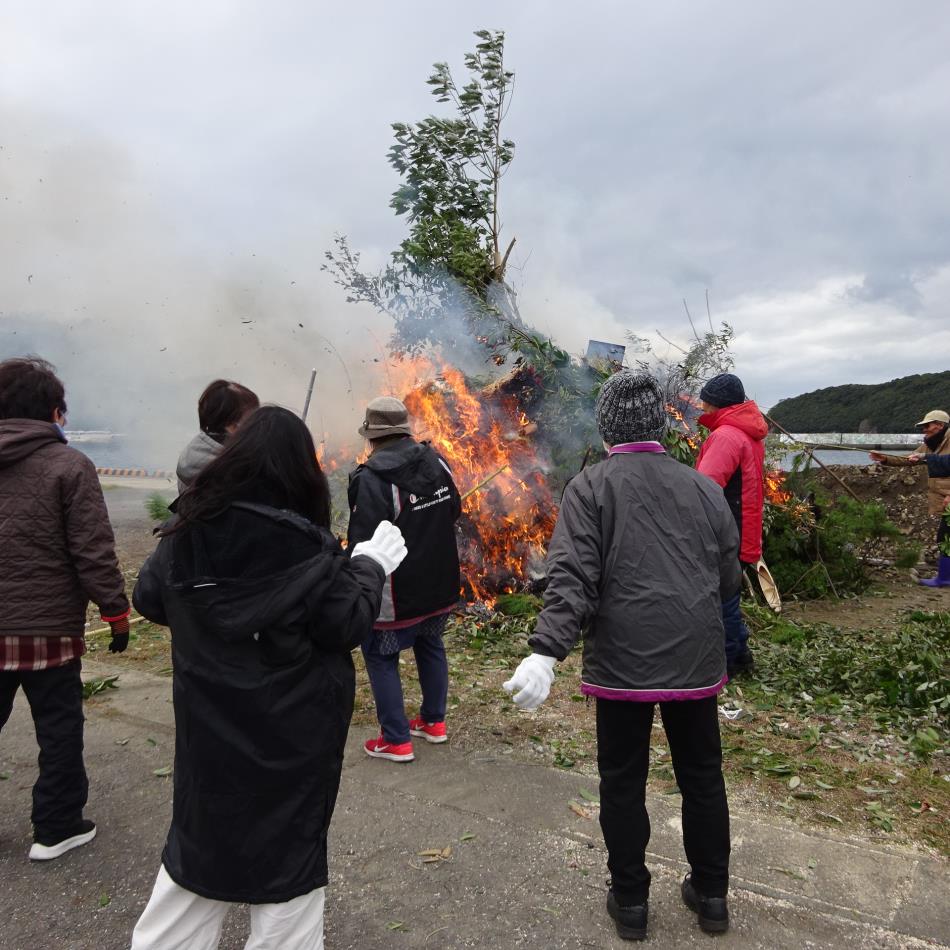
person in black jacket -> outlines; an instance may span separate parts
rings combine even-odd
[[[364,744],[367,755],[404,763],[414,758],[411,735],[435,744],[447,740],[445,720],[448,684],[448,669],[442,637],[448,616],[459,601],[460,573],[454,524],[461,511],[461,499],[446,461],[428,445],[411,438],[407,407],[396,398],[379,397],[369,402],[359,433],[371,442],[371,457],[351,474],[348,493],[350,509],[348,545],[368,539],[385,518],[400,526],[410,551],[402,565],[387,580],[374,630],[364,639],[362,647],[382,733]],[[413,648],[423,695],[419,716],[409,721],[406,716],[398,664],[400,651]]]
[[[132,950],[216,948],[229,902],[251,903],[251,935],[246,948],[323,948],[323,910],[327,877],[327,833],[339,786],[344,747],[355,696],[355,672],[350,652],[370,632],[378,611],[385,577],[398,565],[407,550],[398,529],[386,523],[347,556],[330,532],[329,490],[308,429],[291,411],[266,406],[252,413],[218,456],[199,472],[191,490],[178,500],[176,516],[162,528],[160,545],[142,568],[132,598],[137,609],[151,621],[171,627],[176,735],[173,814],[154,891],[133,933]]]

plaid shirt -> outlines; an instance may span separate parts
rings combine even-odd
[[[62,666],[82,656],[86,652],[84,636],[74,637],[63,636],[9,635],[0,637],[0,671],[37,671]]]

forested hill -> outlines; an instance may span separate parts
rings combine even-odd
[[[906,433],[915,431],[914,425],[930,410],[941,409],[950,412],[950,370],[944,372],[913,375],[874,385],[849,384],[822,389],[779,401],[768,413],[771,417],[790,432],[857,432]]]

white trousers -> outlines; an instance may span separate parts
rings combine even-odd
[[[133,932],[131,950],[215,950],[218,945],[225,917],[232,903],[200,897],[175,883],[162,865],[159,871],[150,899]],[[286,902],[250,905],[251,931],[244,950],[324,950],[324,922],[325,886]]]

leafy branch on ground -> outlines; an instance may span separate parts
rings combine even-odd
[[[95,677],[84,682],[82,686],[82,691],[83,699],[86,700],[106,690],[118,688],[118,674],[115,675]]]
[[[916,564],[920,546],[904,540],[898,527],[889,520],[882,503],[858,501],[845,495],[833,497],[809,485],[803,494],[792,494],[786,502],[766,504],[764,522],[764,557],[783,596],[810,599],[831,596],[839,597],[864,592],[872,582],[868,561],[883,554],[883,546],[898,541],[898,564]],[[790,476],[787,486],[802,493],[800,483]]]
[[[150,519],[155,522],[163,523],[171,517],[171,513],[168,506],[170,502],[158,491],[152,493],[146,498],[145,507]]]
[[[882,727],[922,761],[941,748],[950,754],[950,682],[946,669],[946,658],[950,650],[950,613],[909,612],[895,628],[848,631],[822,624],[795,624],[762,608],[749,605],[745,613],[756,643],[756,677],[744,689],[747,695],[799,713],[840,716],[854,723],[868,722],[873,730]]]

